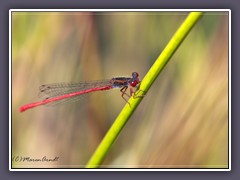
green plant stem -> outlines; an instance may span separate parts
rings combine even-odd
[[[141,83],[139,89],[141,90],[138,95],[140,96],[146,93],[153,83],[159,74],[163,69],[169,60],[188,34],[192,28],[203,14],[202,12],[191,12],[171,39],[165,48],[157,59],[144,78]],[[142,98],[135,98],[131,97],[129,100],[130,106],[127,103],[122,110],[109,130],[96,150],[87,164],[85,168],[95,168],[99,167],[102,162],[107,154],[112,145],[135,110],[140,102],[141,102]]]

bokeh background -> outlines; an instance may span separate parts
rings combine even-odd
[[[13,167],[22,168],[80,168],[84,167],[126,102],[121,99],[119,89],[96,93],[87,96],[76,102],[51,107],[42,106],[20,113],[18,107],[31,102],[39,101],[38,94],[39,86],[46,83],[71,82],[106,79],[118,76],[131,76],[132,71],[137,71],[142,79],[175,32],[187,16],[189,12],[12,12],[12,146]],[[228,168],[228,162],[228,68],[228,13],[222,12],[206,12],[176,52],[147,94],[114,144],[108,154],[101,167],[111,168]],[[51,159],[58,157],[57,161],[45,162],[37,161],[44,157]],[[24,161],[19,158],[29,158]]]

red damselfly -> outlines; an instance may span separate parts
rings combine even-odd
[[[121,97],[128,103],[127,99],[123,96],[125,95],[129,97],[130,97],[136,92],[132,89],[140,84],[139,75],[137,72],[133,72],[131,77],[118,77],[107,80],[95,81],[86,82],[74,83],[62,83],[48,84],[40,86],[40,90],[39,95],[43,100],[41,101],[28,104],[21,106],[19,110],[21,112],[28,110],[28,109],[36,107],[41,105],[52,104],[56,102],[67,101],[65,100],[77,98],[80,96],[85,94],[94,92],[99,91],[109,90],[115,88],[121,88]],[[126,91],[130,86],[130,94],[127,94]]]

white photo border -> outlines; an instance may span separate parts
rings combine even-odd
[[[231,10],[229,9],[10,9],[9,12],[9,170],[12,171],[231,171]],[[228,122],[228,152],[228,168],[187,168],[128,168],[99,168],[93,169],[81,168],[75,169],[77,168],[12,168],[12,12],[228,12],[229,31],[228,34],[228,79]]]

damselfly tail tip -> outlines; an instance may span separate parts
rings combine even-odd
[[[28,109],[24,106],[21,106],[19,109],[20,112],[23,112]]]

